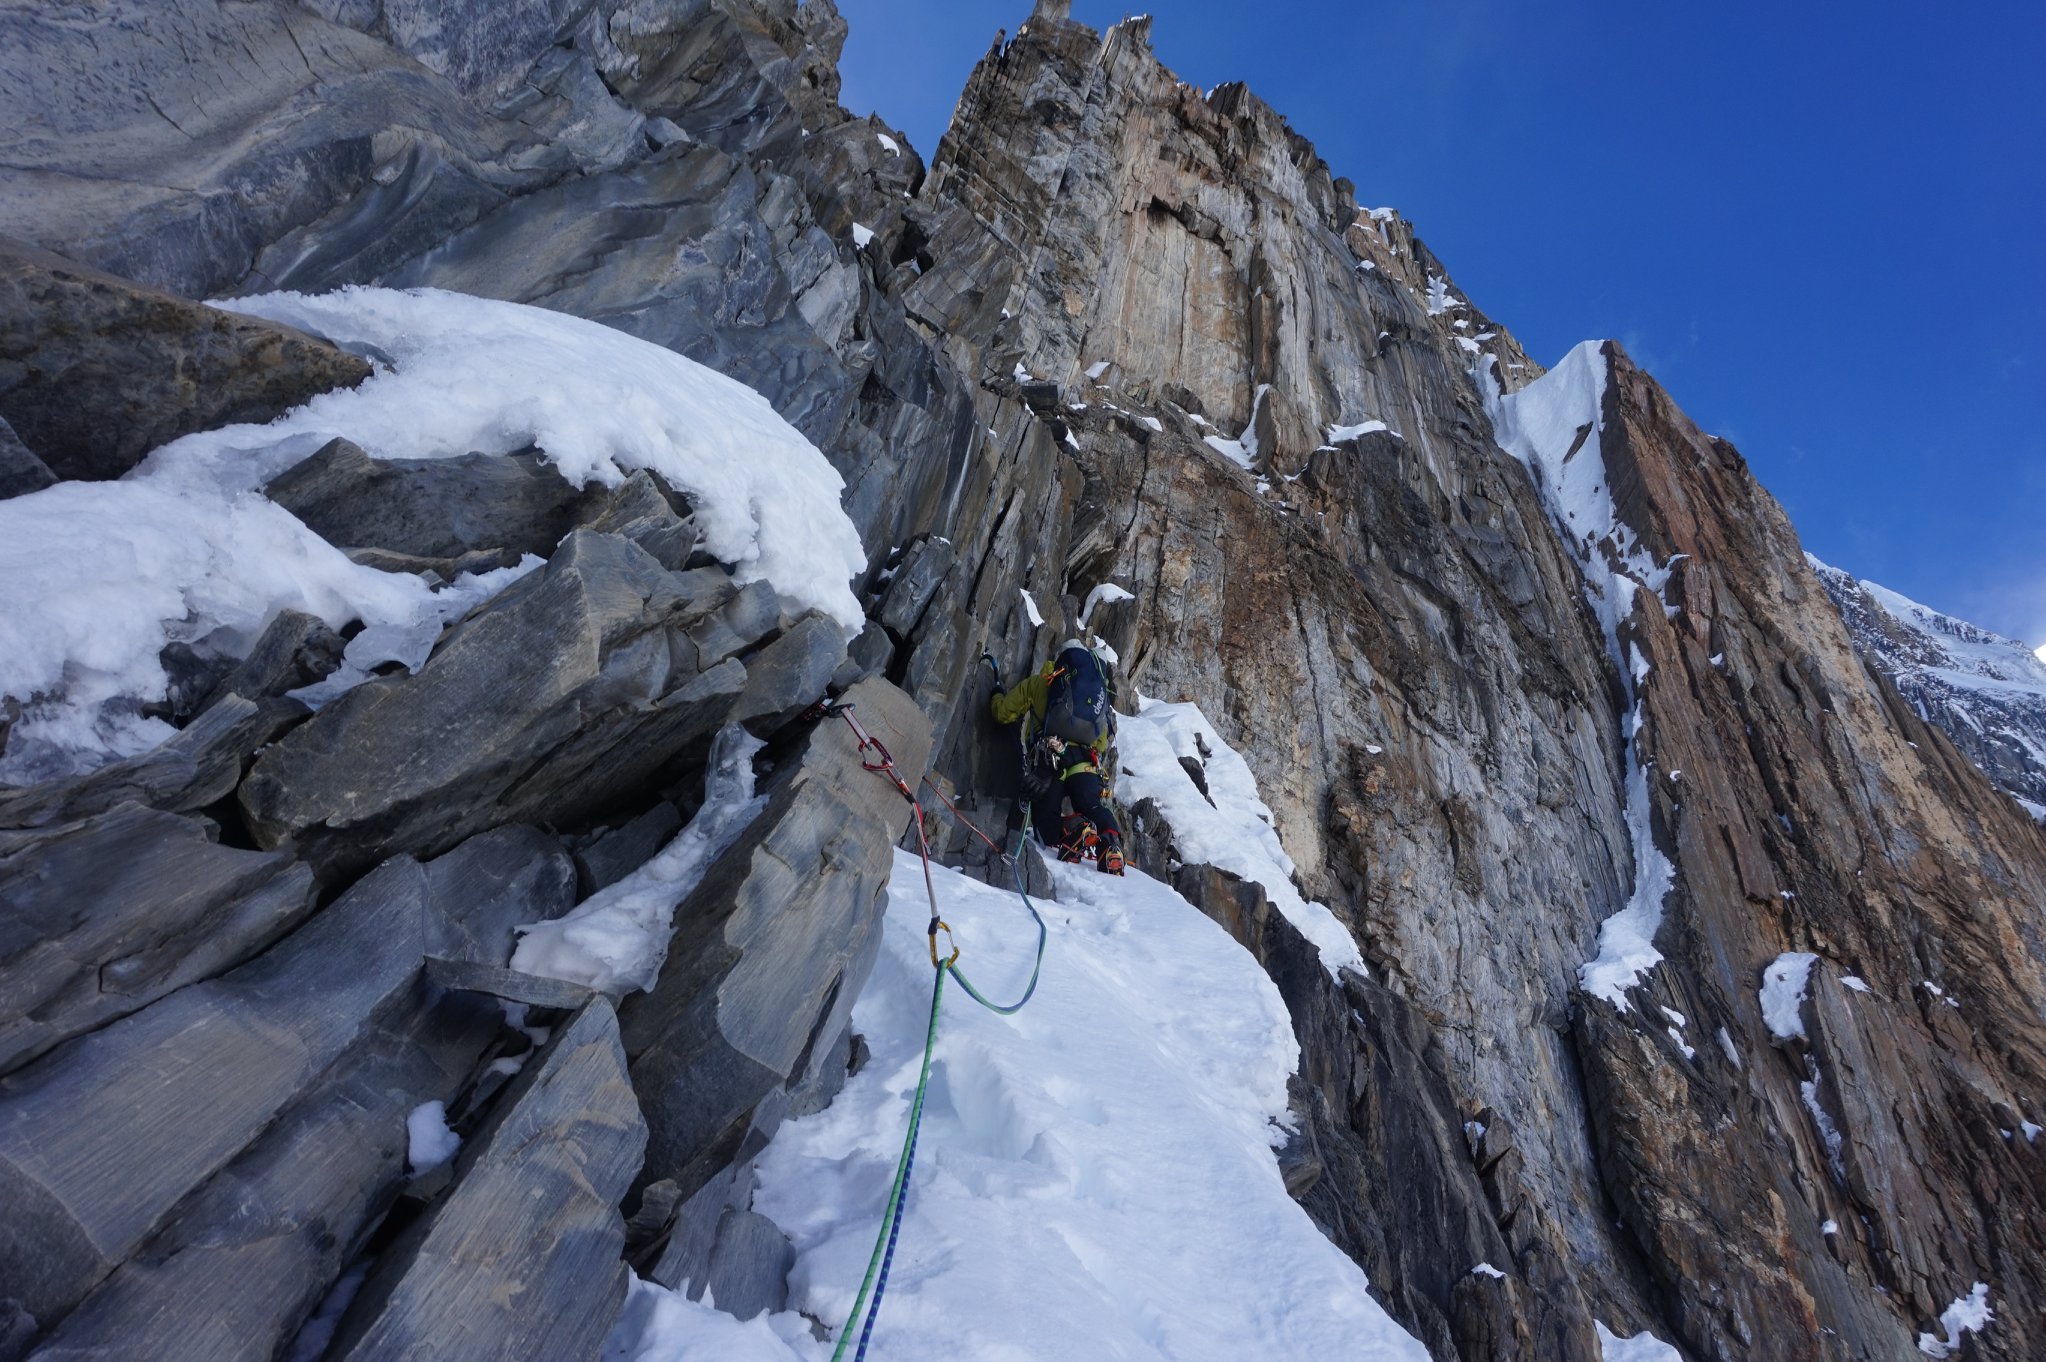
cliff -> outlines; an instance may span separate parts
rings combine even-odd
[[[34,1356],[101,1356],[182,1263],[181,1318],[226,1309],[254,1357],[284,1345],[354,1259],[369,1275],[328,1356],[373,1356],[423,1326],[420,1301],[493,1296],[474,1245],[518,1140],[602,1166],[588,1181],[535,1171],[571,1247],[519,1286],[571,1320],[549,1356],[592,1355],[621,1298],[625,1271],[780,1301],[782,1257],[753,1258],[752,1162],[787,1117],[822,1106],[847,1072],[850,1003],[873,968],[898,802],[808,701],[852,694],[900,761],[998,826],[1016,815],[1013,751],[985,719],[984,649],[1011,675],[1076,631],[1095,587],[1125,587],[1085,621],[1120,657],[1126,693],[1194,703],[1250,767],[1305,897],[1329,906],[1369,968],[1332,979],[1259,889],[1201,862],[1157,807],[1137,807],[1139,863],[1230,928],[1278,984],[1302,1050],[1289,1187],[1404,1327],[1437,1358],[1598,1358],[1601,1325],[1671,1339],[1690,1358],[1904,1358],[1981,1281],[1997,1314],[1965,1356],[2028,1357],[2043,1300],[2046,834],[1981,771],[2026,794],[2000,756],[1951,739],[1897,668],[1868,660],[1785,517],[1730,444],[1700,432],[1616,344],[1587,344],[1546,372],[1467,296],[1399,214],[1366,208],[1278,112],[1238,85],[1198,91],[1157,61],[1146,18],[1095,33],[1047,2],[978,62],[928,168],[900,133],[837,107],[835,61],[846,30],[828,0],[485,6],[180,2],[0,17],[8,140],[0,229],[69,261],[28,260],[6,334],[24,373],[98,343],[100,368],[150,365],[67,281],[200,298],[364,284],[440,288],[584,317],[748,384],[842,476],[860,630],[706,546],[717,503],[649,464],[579,487],[507,437],[524,473],[434,482],[405,456],[327,448],[269,491],[361,564],[458,576],[549,560],[455,618],[431,617],[420,657],[358,657],[381,676],[312,715],[284,693],[334,671],[362,613],[274,615],[236,641],[171,640],[154,718],[170,743],[0,800],[11,999],[37,980],[0,1075],[1,1275]],[[557,917],[643,865],[689,814],[729,724],[766,743],[762,810],[685,894],[654,986],[619,1000],[509,970],[512,926]],[[365,1150],[336,1114],[369,1088],[383,1117],[441,1099],[473,1146],[439,1185],[408,1183],[402,1149]],[[322,1042],[195,1051],[179,1063],[271,1076],[236,1106],[196,1079],[164,1115],[142,1094],[153,1049],[205,1020]],[[231,1185],[274,1195],[275,1300],[242,1301],[200,1256]],[[362,377],[304,326],[211,342],[227,373],[270,370],[281,347],[310,392]],[[137,415],[108,412],[117,474],[163,437],[250,413],[185,413],[173,391]],[[165,908],[103,870],[115,853],[202,886]],[[397,920],[407,934],[345,998],[321,974]],[[159,1132],[58,1167],[36,1152],[76,1143],[90,1118]],[[149,979],[114,1002],[82,982],[130,957],[149,931]],[[61,467],[12,383],[0,403],[48,483]],[[964,830],[932,824],[942,858],[993,871]],[[312,1149],[328,1190],[292,1201],[284,1169]],[[97,1191],[93,1169],[148,1167],[148,1195]],[[498,511],[455,539],[400,536],[488,504]],[[545,1041],[497,1024],[493,995],[543,1018]],[[52,693],[9,693],[21,742]],[[784,866],[830,865],[791,910]]]

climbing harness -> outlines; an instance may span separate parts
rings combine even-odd
[[[1038,937],[1032,971],[1021,996],[1014,1003],[998,1004],[981,993],[958,966],[961,948],[939,912],[920,800],[897,770],[887,747],[863,728],[848,703],[821,706],[819,714],[843,716],[856,739],[862,768],[888,778],[914,809],[920,859],[932,915],[927,932],[934,977],[931,1006],[919,1076],[911,1106],[908,1128],[867,1270],[833,1355],[833,1362],[842,1362],[855,1335],[853,1325],[860,1324],[854,1362],[865,1359],[885,1291],[899,1235],[929,1081],[946,976],[951,975],[974,1001],[1001,1015],[1013,1015],[1032,999],[1040,978],[1048,934],[1046,924],[1024,889],[1021,852],[1031,829],[1028,808],[1015,850],[1008,853],[961,814],[955,805],[927,775],[923,780],[959,821],[1011,863],[1016,890],[1037,926]],[[940,956],[938,935],[942,930],[951,949],[948,955]]]

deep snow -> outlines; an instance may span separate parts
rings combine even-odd
[[[1043,979],[1034,1000],[1012,1019],[992,1014],[949,986],[901,1240],[872,1350],[890,1362],[1083,1358],[1104,1362],[1263,1358],[1425,1359],[1427,1353],[1367,1295],[1365,1278],[1287,1195],[1273,1156],[1298,1047],[1278,992],[1245,950],[1170,889],[1134,871],[1118,880],[1088,868],[1058,866]],[[781,1225],[797,1249],[790,1304],[836,1329],[850,1310],[869,1256],[904,1131],[921,1054],[932,980],[925,929],[929,912],[916,857],[898,851],[879,960],[853,1016],[873,1055],[827,1110],[784,1126],[760,1159],[753,1208]],[[742,1323],[678,1294],[641,1285],[623,1315],[610,1357],[641,1362],[813,1362],[830,1354],[794,1312]],[[941,868],[934,873],[941,905],[963,949],[961,963],[990,997],[1013,996],[1027,975],[1036,933],[1016,896]]]

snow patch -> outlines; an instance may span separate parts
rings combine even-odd
[[[1102,360],[1094,363],[1085,370],[1085,376],[1090,380],[1098,380],[1106,373],[1112,361]]]
[[[1494,1279],[1503,1280],[1508,1275],[1487,1262],[1482,1262],[1472,1267],[1470,1275],[1481,1275]]]
[[[1781,1039],[1804,1037],[1806,1033],[1801,1014],[1811,968],[1818,958],[1816,954],[1805,952],[1785,952],[1765,968],[1758,995],[1763,1018],[1773,1035]]]
[[[1389,432],[1389,426],[1382,420],[1368,419],[1358,424],[1352,425],[1332,425],[1328,427],[1326,438],[1330,444],[1337,444],[1368,434],[1378,432]]]
[[[885,133],[876,132],[877,139],[884,149],[893,155],[899,156],[902,154],[900,145],[893,137]]]
[[[429,289],[350,288],[320,296],[280,293],[217,301],[215,307],[289,324],[379,357],[379,372],[356,388],[325,393],[266,426],[237,425],[176,440],[149,457],[140,473],[184,489],[199,486],[236,491],[256,488],[336,436],[345,436],[380,458],[442,458],[479,450],[500,455],[536,445],[572,483],[617,486],[635,469],[649,469],[690,497],[706,552],[735,566],[741,583],[764,578],[795,606],[821,608],[855,631],[865,620],[848,582],[867,565],[858,533],[839,505],[844,482],[819,450],[753,389],[680,355],[601,324],[550,310]]]
[[[1353,937],[1326,906],[1305,900],[1293,882],[1294,864],[1285,852],[1248,765],[1192,703],[1168,703],[1139,696],[1137,715],[1121,720],[1116,741],[1126,804],[1151,797],[1172,828],[1174,841],[1186,863],[1209,863],[1262,886],[1279,912],[1317,946],[1324,966],[1336,977],[1344,967],[1368,973]],[[1208,793],[1205,798],[1180,761],[1187,757],[1203,766]]]
[[[1962,1335],[1967,1332],[1981,1332],[1995,1317],[1988,1303],[1988,1285],[1977,1281],[1968,1295],[1958,1298],[1950,1304],[1940,1317],[1941,1338],[1929,1333],[1920,1333],[1917,1341],[1920,1352],[1933,1358],[1947,1358],[1960,1347]]]
[[[1645,1331],[1630,1337],[1622,1337],[1614,1333],[1601,1321],[1594,1320],[1603,1362],[1683,1362],[1682,1356],[1675,1347],[1654,1337],[1651,1332]]]
[[[1093,610],[1099,605],[1135,599],[1133,593],[1116,583],[1104,582],[1093,588],[1086,598],[1081,611],[1079,627],[1082,631],[1087,629]]]
[[[863,249],[873,241],[875,234],[874,229],[856,221],[851,225],[851,232],[856,248]]]
[[[1026,610],[1026,614],[1034,628],[1042,628],[1045,622],[1040,610],[1031,593],[1026,589],[1019,589]]]
[[[447,1126],[444,1102],[437,1100],[421,1104],[410,1112],[407,1118],[408,1144],[408,1162],[413,1176],[429,1171],[451,1160],[459,1149],[462,1140]]]
[[[1254,471],[1259,450],[1256,432],[1257,417],[1262,404],[1269,392],[1271,385],[1262,383],[1256,388],[1249,420],[1240,435],[1233,440],[1214,435],[1204,436],[1205,443],[1247,470]]]
[[[689,823],[656,855],[632,874],[595,894],[560,919],[520,926],[511,966],[524,973],[572,981],[615,996],[652,987],[666,958],[674,913],[700,883],[706,871],[751,822],[767,801],[755,795],[754,758],[765,744],[736,723],[723,728],[714,740],[705,779],[705,802]]]

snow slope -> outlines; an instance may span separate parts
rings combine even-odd
[[[1839,608],[1858,647],[1927,721],[1941,727],[1996,784],[2028,806],[2036,817],[2046,817],[2046,694],[2046,659],[2019,643],[1923,605],[1871,581],[1861,580],[1808,554],[1807,561]]]
[[[1273,1155],[1298,1050],[1279,994],[1245,950],[1168,888],[1134,871],[1120,880],[1061,865],[1042,982],[1033,1001],[1012,1019],[983,1010],[954,986],[946,990],[931,1087],[897,1256],[872,1351],[889,1362],[997,1362],[1081,1358],[1094,1362],[1238,1362],[1245,1358],[1425,1359],[1427,1353],[1368,1296],[1362,1270],[1325,1239],[1285,1191]],[[743,1323],[680,1294],[637,1286],[607,1356],[623,1362],[809,1362],[828,1357],[796,1310],[839,1328],[852,1306],[880,1220],[920,1063],[932,978],[924,930],[929,912],[916,857],[898,852],[879,960],[853,1014],[873,1056],[827,1110],[784,1126],[761,1158],[753,1208],[779,1223],[797,1247],[789,1314]],[[1035,934],[1016,896],[939,868],[937,894],[963,949],[961,963],[990,997],[1013,997],[1027,975]]]
[[[864,617],[847,581],[865,567],[858,533],[839,505],[843,482],[818,450],[749,388],[679,355],[596,323],[532,307],[436,291],[357,288],[317,297],[280,293],[222,303],[231,310],[287,322],[374,357],[378,372],[355,389],[325,393],[268,425],[237,425],[185,437],[159,449],[120,483],[69,482],[0,503],[0,577],[10,588],[0,619],[0,696],[23,705],[0,765],[0,783],[29,783],[149,749],[174,730],[140,711],[168,688],[159,653],[173,641],[239,656],[282,609],[306,610],[336,628],[358,619],[368,626],[349,649],[350,674],[306,698],[321,702],[380,662],[421,663],[442,628],[540,560],[432,591],[419,579],[358,566],[255,490],[338,435],[380,456],[415,459],[516,451],[536,443],[570,481],[617,484],[633,469],[650,468],[692,497],[705,547],[749,580],[767,578],[794,608],[817,606],[855,630]]]

